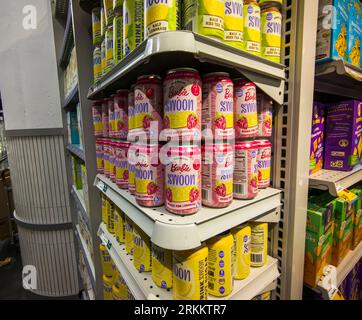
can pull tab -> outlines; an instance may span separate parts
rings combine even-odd
[[[323,298],[329,300],[334,300],[334,298],[339,291],[338,289],[337,280],[337,268],[331,265],[327,265],[323,270],[323,274],[320,279],[318,283],[318,286],[323,289],[322,292]]]

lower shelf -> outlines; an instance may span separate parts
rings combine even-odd
[[[125,247],[117,242],[114,236],[107,231],[105,225],[101,224],[98,231],[98,234],[104,244],[107,248],[114,262],[136,300],[152,300],[156,299],[165,300],[172,300],[172,289],[162,289],[158,287],[153,283],[150,272],[141,273],[136,270],[133,264],[133,257],[126,253]],[[209,296],[209,300],[250,300],[257,295],[265,291],[266,288],[275,289],[276,285],[276,281],[279,276],[278,263],[276,259],[269,257],[267,265],[261,268],[252,268],[250,276],[246,280],[234,281],[234,290],[230,295],[224,298],[218,298]]]
[[[338,286],[340,285],[347,276],[362,257],[362,242],[360,242],[358,246],[354,250],[349,252],[337,268],[337,282]]]

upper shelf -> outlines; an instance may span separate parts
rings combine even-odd
[[[337,197],[339,192],[352,186],[362,180],[362,165],[357,165],[353,171],[346,172],[342,171],[326,170],[321,170],[314,174],[310,176],[309,181],[309,186],[312,188],[322,190],[328,190],[331,195]]]
[[[139,206],[136,202],[134,196],[127,191],[119,189],[114,183],[102,175],[96,175],[95,184],[115,205],[123,210],[131,220],[141,228],[151,239],[153,243],[163,248],[173,250],[186,250],[196,248],[200,246],[202,242],[234,227],[249,221],[271,222],[277,223],[280,219],[281,191],[270,188],[260,191],[259,195],[253,200],[234,200],[230,207],[219,209],[213,208],[203,208],[196,214],[189,216],[180,216],[169,213],[164,207],[152,208],[147,208]]]
[[[89,99],[98,99],[105,97],[119,89],[124,88],[129,88],[132,84],[136,82],[138,76],[145,74],[157,74],[164,75],[169,69],[177,67],[192,67],[198,69],[201,73],[205,73],[215,71],[226,71],[230,73],[232,77],[239,77],[243,75],[253,81],[262,90],[278,103],[282,105],[283,101],[285,78],[285,67],[281,65],[239,50],[214,39],[187,31],[171,31],[158,34],[147,39],[110,72],[100,83],[91,87],[88,96]]]
[[[65,97],[64,101],[63,108],[68,109],[72,108],[72,107],[76,106],[79,101],[79,92],[78,85],[75,85],[73,89],[69,92],[67,97]]]
[[[362,70],[344,62],[341,60],[337,60],[329,62],[321,63],[317,63],[316,66],[315,91],[319,92],[346,97],[357,99],[362,99]]]
[[[61,53],[59,62],[59,66],[64,70],[67,66],[69,62],[71,54],[71,52],[74,46],[74,38],[73,29],[72,18],[71,7],[68,8],[68,13],[66,26],[62,45],[61,49]]]

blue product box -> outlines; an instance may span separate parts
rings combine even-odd
[[[78,125],[78,121],[77,112],[75,111],[72,111],[68,112],[68,138],[70,143],[75,145],[79,145],[80,141],[79,136]]]

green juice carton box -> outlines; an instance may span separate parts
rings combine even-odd
[[[354,204],[354,209],[353,226],[352,247],[352,249],[355,249],[362,240],[362,184],[360,184],[351,189],[350,191],[358,197]]]
[[[332,198],[329,202],[324,200],[317,204],[318,198],[316,197],[308,202],[307,219],[306,241],[305,252],[304,281],[308,286],[315,287],[317,284],[319,279],[323,273],[324,267],[330,263],[332,246],[333,222],[333,217],[334,203]]]
[[[358,198],[350,192],[348,190],[344,190],[340,197],[335,200],[334,221],[333,243],[332,250],[332,259],[331,264],[337,267],[343,259],[347,254],[351,248],[353,231],[353,221],[355,209],[355,203]]]

